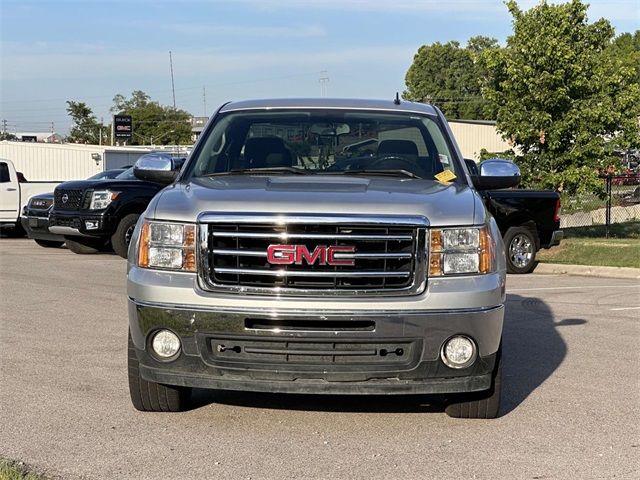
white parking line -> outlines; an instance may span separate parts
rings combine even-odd
[[[638,307],[625,307],[613,308],[609,310],[616,311],[633,310],[640,310],[640,306],[636,306]]]
[[[516,292],[551,290],[560,290],[583,289],[591,289],[614,288],[640,288],[640,284],[638,285],[611,285],[589,286],[568,286],[550,287],[528,288],[507,289],[508,292]]]

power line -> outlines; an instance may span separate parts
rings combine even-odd
[[[323,97],[327,97],[328,95],[328,86],[329,80],[328,71],[324,70],[320,72],[319,84],[320,82],[320,96]]]
[[[273,76],[269,77],[255,78],[248,80],[240,80],[207,84],[208,87],[215,87],[253,83],[262,83],[267,81],[301,77],[302,76],[308,76],[317,75],[322,72],[315,71],[311,72],[303,72],[292,74]],[[39,99],[17,100],[0,100],[0,104],[15,103],[19,104],[28,103],[41,103],[59,101],[68,101],[69,97],[60,97],[56,98]],[[97,96],[81,96],[79,100],[102,99],[107,99],[112,100],[114,96],[99,95]],[[171,92],[171,90],[150,90],[145,93],[157,96],[161,94]],[[200,90],[202,85],[186,87],[174,89],[178,92],[188,90]]]

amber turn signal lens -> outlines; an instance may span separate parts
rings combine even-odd
[[[480,229],[480,235],[479,242],[480,240],[479,255],[480,255],[479,262],[479,273],[490,273],[493,267],[492,263],[493,259],[493,248],[492,240],[489,233],[488,227]]]
[[[429,260],[429,276],[433,277],[434,276],[438,276],[442,275],[442,253],[431,253]]]
[[[148,267],[149,263],[149,257],[148,255],[149,251],[150,235],[150,225],[148,222],[144,222],[142,226],[139,242],[138,249],[138,266],[143,267]]]
[[[439,252],[443,250],[443,245],[442,230],[432,230],[431,233],[430,252]]]

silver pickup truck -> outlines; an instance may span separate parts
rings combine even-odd
[[[450,417],[493,418],[500,412],[501,348],[506,279],[504,247],[496,223],[487,211],[477,190],[515,186],[521,177],[516,165],[503,159],[483,162],[477,176],[469,173],[443,114],[434,106],[396,101],[292,99],[226,103],[212,116],[185,165],[178,171],[172,159],[161,154],[145,156],[135,165],[135,175],[142,179],[164,182],[169,186],[156,195],[138,222],[130,246],[128,262],[129,332],[129,387],[134,408],[145,411],[178,411],[187,408],[191,387],[253,391],[328,394],[430,394],[444,403]]]

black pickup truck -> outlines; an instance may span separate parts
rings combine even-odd
[[[543,248],[547,249],[559,244],[564,234],[560,230],[560,196],[557,192],[545,190],[505,189],[501,190],[485,190],[479,191],[488,210],[494,217],[503,237],[507,260],[507,269],[509,273],[530,273],[535,266],[535,258],[537,251]],[[480,178],[477,164],[472,160],[465,160],[474,182]]]
[[[83,254],[94,253],[107,248],[110,244],[114,251],[123,258],[127,258],[128,244],[140,214],[144,211],[151,200],[165,185],[153,182],[140,180],[134,176],[132,167],[119,175],[115,180],[91,180],[64,182],[54,190],[54,203],[49,215],[49,233],[62,235],[67,246],[72,252]],[[185,158],[175,158],[174,162],[183,163]]]

